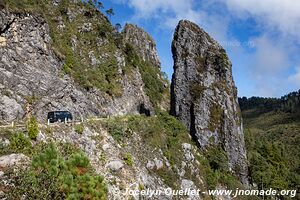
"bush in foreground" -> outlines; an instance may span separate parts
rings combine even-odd
[[[90,165],[89,160],[82,152],[75,152],[65,158],[59,153],[55,145],[52,144],[43,151],[43,152],[37,155],[33,158],[31,167],[27,170],[17,175],[15,183],[16,187],[12,189],[9,195],[9,199],[19,199],[24,195],[28,199],[101,199],[99,200],[106,199],[106,195],[107,191],[106,186],[102,177],[94,174]]]

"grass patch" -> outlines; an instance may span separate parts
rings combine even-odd
[[[81,124],[78,124],[74,126],[74,128],[75,132],[79,134],[83,134],[84,130],[84,126],[81,122]]]
[[[224,116],[223,115],[223,110],[220,105],[214,104],[212,106],[211,104],[210,111],[210,117],[208,129],[213,132],[214,131],[220,127],[222,120]]]
[[[135,68],[138,68],[141,74],[143,82],[144,82],[145,86],[144,88],[146,93],[154,107],[158,109],[159,105],[164,99],[164,98],[169,91],[167,87],[164,86],[169,82],[164,78],[163,74],[158,67],[154,66],[149,62],[142,61],[137,55],[132,45],[127,43],[125,47],[126,58],[127,62]]]
[[[130,116],[120,117],[108,120],[106,126],[107,124],[109,132],[113,137],[114,139],[120,143],[124,143],[128,140],[130,140],[132,135],[134,132],[140,135],[142,139],[142,143],[148,144],[153,149],[161,149],[164,155],[168,160],[172,166],[177,165],[177,166],[181,165],[182,159],[183,158],[182,143],[186,142],[190,142],[189,136],[187,131],[184,125],[172,116],[164,112],[162,112],[155,116],[148,117],[142,116]],[[175,186],[173,180],[179,177],[175,170],[171,170],[167,169],[160,169],[155,172],[161,176],[169,186]]]
[[[133,160],[132,155],[127,153],[128,154],[125,154],[124,158],[123,158],[125,163],[129,166],[132,166],[133,164]]]

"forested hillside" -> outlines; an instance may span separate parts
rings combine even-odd
[[[299,145],[300,139],[300,103],[300,91],[290,93],[280,98],[267,98],[253,97],[248,99],[245,97],[238,99],[241,107],[244,122],[245,138],[248,155],[248,159],[250,163],[250,173],[253,182],[257,184],[259,188],[270,188],[270,187],[278,189],[297,189],[299,192],[300,174],[300,149]]]

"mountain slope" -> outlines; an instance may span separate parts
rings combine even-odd
[[[155,85],[146,85],[151,90],[168,93],[167,82],[162,76],[160,70],[152,64],[148,64],[137,56],[137,62],[133,64],[130,56],[140,53],[134,50],[130,53],[127,47],[128,42],[123,33],[118,33],[103,14],[95,9],[91,4],[68,0],[56,1],[24,1],[4,1],[5,9],[1,9],[1,27],[5,27],[1,31],[1,58],[1,85],[2,107],[8,107],[14,112],[4,110],[1,115],[3,120],[7,121],[24,119],[29,113],[36,115],[41,120],[45,119],[46,113],[51,110],[69,110],[74,113],[75,118],[94,116],[101,116],[140,113],[141,109],[151,113],[164,98],[150,102],[145,86],[145,73],[153,68],[151,77],[155,79]],[[152,49],[156,55],[155,45]]]
[[[238,136],[239,140],[233,140],[223,128],[228,128],[235,133],[241,123],[236,102],[236,92],[231,75],[231,67],[223,49],[218,47],[211,57],[207,56],[207,61],[214,64],[214,69],[209,69],[207,73],[211,72],[223,81],[221,85],[212,84],[212,91],[217,92],[223,88],[228,92],[217,94],[218,98],[214,105],[221,106],[229,111],[226,122],[233,123],[233,126],[221,126],[224,115],[212,106],[206,111],[217,114],[206,121],[211,129],[216,129],[216,139],[222,140],[224,146],[203,150],[198,148],[199,142],[192,138],[185,126],[177,119],[163,111],[169,111],[170,92],[168,83],[161,72],[155,44],[150,35],[135,25],[127,24],[121,33],[112,25],[106,16],[96,9],[97,1],[57,0],[40,1],[36,0],[4,0],[0,5],[0,54],[0,123],[15,122],[8,126],[1,126],[0,133],[0,196],[19,200],[23,195],[30,199],[83,199],[142,199],[142,195],[134,195],[124,194],[128,188],[140,191],[147,189],[154,190],[170,188],[174,189],[201,189],[202,194],[186,196],[187,199],[216,199],[205,193],[209,189],[234,189],[245,187],[237,180],[236,175],[245,177],[244,168],[238,171],[238,165],[246,161],[240,153],[244,151],[242,135]],[[72,123],[45,125],[46,112],[53,110],[69,110],[77,120]],[[155,199],[174,199],[171,195],[156,196]],[[197,93],[191,95],[200,96],[200,91],[195,87]],[[216,95],[207,95],[208,100]],[[217,199],[231,199],[225,196]],[[232,165],[228,166],[228,156]],[[212,143],[217,141],[208,140]]]
[[[260,189],[271,187],[280,190],[288,188],[289,189],[295,189],[299,190],[300,184],[300,152],[299,144],[300,140],[299,130],[300,132],[300,117],[298,101],[294,101],[298,95],[289,94],[280,99],[272,98],[261,98],[257,97],[248,99],[244,98],[239,99],[241,105],[244,124],[246,145],[248,152],[248,157],[250,164],[250,173],[253,182],[257,184]],[[295,112],[291,112],[290,106],[286,105],[293,105]]]
[[[127,189],[130,189],[139,191],[143,188],[153,190],[157,189],[164,190],[169,187],[176,189],[188,187],[204,190],[206,187],[204,174],[200,170],[208,168],[205,163],[205,159],[200,153],[187,134],[184,126],[167,114],[160,114],[156,117],[134,116],[119,117],[108,119],[94,120],[74,126],[59,125],[44,127],[40,127],[41,132],[38,135],[36,140],[27,142],[26,132],[21,129],[4,129],[0,131],[1,141],[0,170],[5,172],[2,179],[14,183],[16,188],[10,185],[6,186],[4,182],[0,182],[0,189],[7,192],[8,197],[15,197],[10,199],[17,199],[24,194],[21,187],[31,187],[31,182],[24,186],[22,182],[15,182],[23,177],[21,172],[15,175],[9,171],[7,167],[3,167],[3,159],[2,154],[6,155],[14,153],[18,154],[23,153],[34,162],[34,158],[44,152],[51,143],[55,144],[62,155],[67,159],[70,155],[79,150],[85,154],[89,159],[95,173],[103,176],[108,189],[107,199],[130,199],[130,194],[125,194]],[[48,194],[52,191],[46,182],[41,185],[36,185],[34,189],[38,191],[44,187],[48,187]],[[155,196],[154,199],[172,199],[172,196]],[[35,192],[30,190],[28,195],[37,195],[41,193]],[[10,140],[9,144],[2,146],[4,140]],[[26,133],[24,137],[19,136],[22,132]],[[30,168],[23,165],[27,169],[29,174]],[[137,195],[135,200],[143,196]],[[42,178],[38,176],[38,181]],[[192,197],[198,199],[201,197]]]

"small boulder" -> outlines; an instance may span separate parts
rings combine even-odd
[[[182,146],[184,150],[191,150],[192,146],[191,144],[187,143],[183,143]]]
[[[161,169],[163,166],[163,161],[160,160],[156,158],[155,157],[154,161],[156,168],[157,169]]]
[[[153,161],[148,161],[146,165],[146,168],[150,170],[152,170],[154,168],[155,164]]]
[[[108,168],[114,172],[116,172],[120,170],[124,167],[124,163],[122,161],[118,160],[114,160],[114,161],[109,162],[107,166]]]
[[[106,143],[104,144],[103,144],[102,148],[105,152],[111,148],[110,145],[111,144]]]
[[[23,164],[27,164],[29,160],[29,157],[28,157],[23,154],[11,154],[9,155],[1,156],[0,159],[0,168],[2,168],[14,166],[18,166]]]
[[[21,105],[14,99],[12,99],[7,96],[3,96],[1,97],[0,98],[0,120],[8,121],[12,121],[18,119],[20,119],[24,114],[24,112]]]

